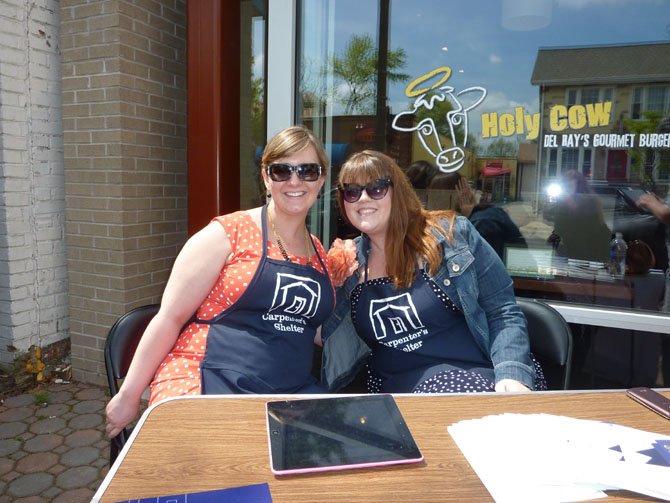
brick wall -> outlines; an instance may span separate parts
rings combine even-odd
[[[34,345],[45,347],[68,339],[66,254],[64,243],[64,208],[63,149],[60,112],[59,27],[59,6],[57,1],[27,2],[23,0],[3,0],[0,4],[0,149],[0,364],[8,368],[16,355]]]
[[[133,1],[61,0],[62,96],[65,162],[66,236],[68,247],[69,293],[73,378],[89,382],[105,383],[102,351],[107,333],[116,318],[133,307],[159,300],[176,254],[186,238],[186,115],[185,0],[137,0]]]

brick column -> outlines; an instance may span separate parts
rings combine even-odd
[[[105,383],[102,351],[108,330],[118,316],[134,307],[159,300],[176,254],[186,238],[187,225],[185,7],[185,0],[139,0],[133,1],[61,0],[62,93],[65,160],[66,227],[68,250],[70,321],[73,379],[97,383]]]
[[[67,351],[67,278],[64,233],[63,145],[60,124],[60,80],[58,42],[58,1],[27,2],[20,0],[3,0],[0,9],[0,163],[0,365],[9,368],[16,357],[34,345],[39,347],[58,346],[62,352]]]

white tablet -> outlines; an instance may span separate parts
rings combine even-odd
[[[422,462],[423,458],[392,396],[388,395],[367,395],[361,396],[271,401],[266,404],[271,467],[273,473],[280,475]]]

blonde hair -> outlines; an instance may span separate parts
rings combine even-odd
[[[338,177],[338,183],[340,187],[345,183],[365,184],[381,178],[389,178],[393,185],[390,217],[385,242],[386,273],[392,277],[396,288],[411,286],[415,278],[417,261],[422,258],[427,263],[431,275],[438,272],[442,259],[442,251],[433,230],[437,230],[451,240],[453,236],[453,226],[456,215],[454,211],[428,211],[423,208],[420,200],[406,176],[394,160],[381,152],[370,150],[366,150],[351,155],[342,167]],[[338,193],[338,203],[342,217],[347,220],[341,189]],[[449,229],[447,233],[438,222],[444,218],[449,219]]]

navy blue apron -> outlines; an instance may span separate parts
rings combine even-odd
[[[202,394],[265,393],[320,393],[326,391],[311,374],[315,332],[334,308],[334,293],[328,276],[311,267],[284,260],[270,259],[267,254],[266,206],[261,211],[262,232],[262,256],[257,269],[246,290],[234,304],[211,320],[198,320],[198,323],[209,324],[205,355],[200,365]],[[318,253],[318,260],[326,270]]]
[[[458,369],[471,370],[493,379],[492,363],[479,347],[470,332],[464,317],[423,272],[419,271],[411,288],[394,288],[391,278],[381,278],[364,282],[357,286],[352,295],[352,320],[359,336],[365,340],[373,351],[368,361],[369,367],[381,382],[381,392],[410,392],[421,382],[441,372]]]

